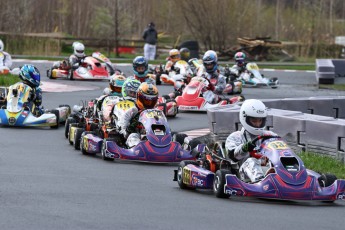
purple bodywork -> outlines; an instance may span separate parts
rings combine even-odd
[[[191,151],[184,150],[178,142],[173,142],[171,132],[167,120],[162,111],[153,109],[143,111],[140,115],[139,120],[143,125],[146,131],[146,140],[141,141],[139,144],[129,149],[121,147],[113,140],[104,140],[99,137],[92,134],[88,134],[84,136],[83,149],[89,153],[101,153],[107,158],[111,158],[124,160],[128,160],[152,162],[162,163],[179,162],[183,160],[193,160],[196,158],[192,156]]]
[[[247,183],[239,179],[236,175],[230,174],[225,175],[224,193],[228,195],[245,196],[264,198],[280,199],[285,200],[309,200],[332,201],[339,199],[345,200],[345,179],[339,179],[329,186],[325,187],[320,186],[318,179],[321,175],[305,168],[304,164],[300,158],[288,147],[284,141],[279,138],[273,138],[263,141],[260,148],[260,153],[268,157],[272,163],[275,169],[275,173],[268,174],[263,180],[257,183]],[[212,189],[215,173],[198,166],[191,164],[187,164],[182,170],[183,177],[182,182],[189,187],[205,189]]]

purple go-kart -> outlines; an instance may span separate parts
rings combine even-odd
[[[284,200],[314,200],[332,202],[338,199],[345,200],[345,179],[337,179],[335,175],[329,174],[321,174],[305,168],[304,164],[300,158],[296,155],[280,137],[274,136],[262,136],[252,141],[263,140],[257,152],[269,159],[265,176],[261,181],[254,183],[241,179],[238,164],[231,159],[224,157],[227,155],[223,146],[217,143],[212,150],[206,149],[200,153],[197,161],[181,161],[175,173],[175,178],[181,189],[212,189],[217,197],[222,198],[228,198],[231,196],[243,196]]]
[[[119,133],[104,139],[96,135],[96,132],[84,132],[81,137],[80,146],[83,154],[92,154],[101,153],[104,160],[111,161],[115,159],[121,160],[138,161],[157,163],[166,163],[179,162],[183,160],[195,160],[195,156],[193,156],[193,152],[196,152],[200,142],[193,140],[188,144],[184,142],[186,135],[184,134],[172,134],[166,118],[162,111],[155,109],[149,109],[141,112],[139,119],[140,128],[142,135],[142,141],[137,145],[129,149],[124,143],[125,141]]]

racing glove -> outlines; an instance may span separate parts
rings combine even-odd
[[[249,152],[253,151],[256,146],[255,144],[250,141],[247,142],[242,145],[242,151],[245,152]]]

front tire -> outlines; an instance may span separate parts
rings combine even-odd
[[[221,169],[216,172],[213,184],[213,188],[214,194],[215,194],[217,198],[229,198],[230,196],[229,194],[225,194],[224,192],[224,188],[226,181],[226,174],[230,174],[232,173],[228,170]]]
[[[51,113],[55,114],[56,118],[56,125],[52,126],[51,125],[51,129],[58,129],[59,127],[60,122],[59,121],[60,119],[59,110],[51,110]]]
[[[322,174],[318,179],[318,181],[321,187],[327,187],[333,184],[337,179],[337,177],[335,175],[331,174]]]
[[[106,156],[105,157],[106,145],[106,141],[109,141],[113,139],[111,139],[107,138],[103,140],[102,148],[101,152],[102,156],[102,159],[106,161],[114,161],[114,158],[110,158]]]

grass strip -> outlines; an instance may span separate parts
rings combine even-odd
[[[20,78],[17,76],[9,74],[4,74],[6,75],[0,75],[0,86],[4,86],[7,87],[16,83],[20,81]]]
[[[320,173],[330,173],[336,175],[338,179],[345,179],[345,164],[344,164],[340,161],[330,156],[315,153],[307,152],[302,152],[298,154],[304,163],[306,168],[307,168]]]

